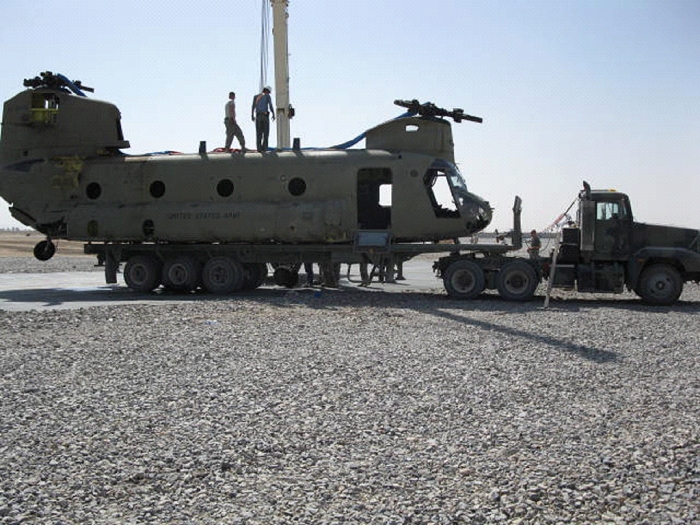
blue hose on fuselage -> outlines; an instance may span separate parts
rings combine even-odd
[[[328,149],[347,149],[357,144],[362,140],[366,138],[366,131],[359,135],[355,138],[347,142],[332,146]],[[410,117],[416,114],[409,111],[399,116],[394,118],[393,120],[397,120],[403,118]]]
[[[86,94],[79,88],[78,88],[76,84],[63,75],[59,73],[60,74],[56,74],[56,77],[63,81],[68,88],[75,94],[79,96],[86,97]]]

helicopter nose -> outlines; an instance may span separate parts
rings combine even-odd
[[[476,233],[482,230],[488,226],[492,219],[492,209],[488,202],[474,195],[473,196],[465,207],[465,223],[468,234]]]

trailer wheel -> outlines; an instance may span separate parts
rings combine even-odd
[[[200,284],[201,278],[201,265],[193,258],[189,256],[177,256],[179,257],[170,258],[165,261],[162,272],[162,283],[168,290],[188,292],[195,289]]]
[[[452,297],[460,299],[473,299],[482,293],[485,287],[485,277],[483,271],[479,265],[470,260],[462,259],[454,262],[449,265],[443,273],[443,280],[444,286],[448,294]]]
[[[501,297],[507,300],[514,301],[528,301],[532,299],[538,284],[537,274],[530,264],[521,260],[514,260],[507,263],[501,268],[496,277],[498,291]]]
[[[256,289],[264,283],[268,273],[267,265],[263,263],[249,263],[243,265],[244,269],[244,280],[241,289],[246,290],[251,290]]]
[[[642,298],[644,302],[654,305],[669,305],[674,303],[678,299],[682,292],[683,288],[683,281],[681,275],[673,266],[661,263],[652,265],[644,270],[641,275],[638,287],[635,288],[635,292]]]
[[[205,264],[202,271],[202,284],[205,290],[214,294],[224,294],[233,292],[241,288],[244,278],[244,269],[240,262],[232,258],[223,256],[215,256],[208,260]]]
[[[125,266],[124,273],[124,279],[128,287],[136,292],[150,292],[160,285],[161,265],[159,261],[153,257],[146,255],[136,255],[128,260]]]

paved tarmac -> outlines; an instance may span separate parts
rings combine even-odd
[[[106,285],[104,275],[101,271],[87,272],[72,272],[40,273],[14,273],[0,274],[0,310],[9,311],[47,310],[54,309],[74,309],[98,306],[126,304],[156,304],[166,302],[176,303],[197,300],[211,296],[202,293],[180,294],[172,293],[161,290],[148,294],[134,293],[125,286],[121,273],[118,277],[119,284]],[[435,277],[432,268],[432,260],[416,259],[404,263],[404,273],[406,280],[398,281],[394,284],[373,282],[367,289],[360,289],[359,284],[360,280],[358,267],[354,265],[348,282],[346,268],[343,264],[340,285],[340,290],[355,290],[368,293],[379,292],[390,293],[434,291],[439,294],[445,294],[441,280]],[[269,293],[298,293],[301,288],[289,289],[272,285],[261,287]],[[313,293],[323,293],[320,286],[316,286]],[[259,291],[244,292],[251,295]],[[227,297],[236,298],[236,293]]]

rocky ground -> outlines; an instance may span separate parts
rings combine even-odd
[[[469,303],[450,300],[443,293],[387,293],[347,288],[337,291],[263,289],[229,298],[203,297],[195,302],[0,313],[0,523],[371,524],[546,523],[700,524],[700,286],[690,285],[674,307],[648,308],[632,296],[612,297],[569,294],[543,311],[540,300],[525,304],[507,303],[490,294]],[[94,258],[55,258],[56,268],[92,268]],[[13,271],[10,259],[0,259],[0,271]]]
[[[34,231],[22,230],[16,231],[0,230],[0,259],[7,257],[32,257],[34,247],[37,243],[46,239],[46,236]],[[73,241],[60,240],[56,241],[57,249],[57,254],[64,256],[71,256],[82,255],[84,252],[84,243]]]

